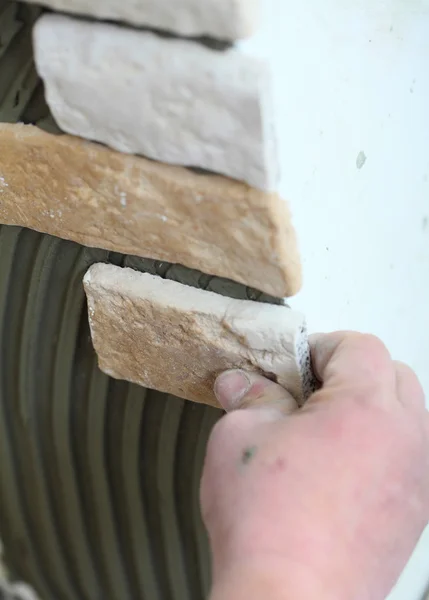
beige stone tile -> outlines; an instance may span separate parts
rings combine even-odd
[[[86,245],[181,264],[209,274],[231,279],[278,297],[293,295],[300,289],[301,271],[295,235],[287,204],[275,194],[264,193],[232,180],[218,176],[197,174],[185,168],[168,166],[139,157],[123,155],[97,144],[68,136],[54,136],[32,126],[0,124],[0,223],[27,227]]]
[[[94,345],[98,355],[101,369],[111,376],[197,402],[216,405],[213,387],[216,376],[227,369],[238,368],[253,372],[265,373],[273,376],[301,403],[312,390],[310,355],[304,316],[286,307],[226,298],[215,293],[193,288],[149,274],[105,264],[96,264],[90,268],[84,280],[88,301],[89,318]]]

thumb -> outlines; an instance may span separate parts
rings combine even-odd
[[[243,472],[251,473],[249,465],[254,465],[264,443],[263,439],[270,435],[271,428],[297,409],[297,404],[290,394],[278,384],[258,374],[245,372],[241,370],[230,370],[220,375],[215,382],[214,391],[219,402],[228,413],[216,424],[210,435],[201,484],[201,505],[203,518],[209,534],[212,550],[214,577],[218,578],[231,567],[231,563],[236,559],[233,540],[240,529],[243,505],[243,486],[245,482],[252,487],[252,477],[243,478]]]
[[[263,376],[255,373],[247,373],[241,370],[231,370],[225,372],[218,377],[214,386],[214,391],[218,401],[224,409],[228,412],[239,409],[252,408],[264,408],[271,409],[284,415],[295,411],[298,407],[297,403],[289,392],[278,384]]]

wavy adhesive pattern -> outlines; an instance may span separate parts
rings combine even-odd
[[[90,264],[101,261],[122,264],[137,260],[87,248],[24,229],[0,226],[0,484],[0,527],[6,561],[14,577],[32,585],[44,600],[198,600],[204,597],[209,584],[208,550],[198,508],[198,487],[207,436],[221,412],[189,403],[108,378],[97,367],[88,326],[82,278]],[[151,262],[151,268],[162,272],[164,265]]]
[[[198,489],[207,438],[220,413],[214,409],[178,400],[122,382],[111,380],[98,369],[89,331],[82,278],[91,264],[102,261],[129,267],[236,298],[276,303],[283,302],[241,285],[193,271],[180,266],[87,248],[28,230],[0,225],[0,537],[3,542],[5,560],[12,578],[30,584],[44,600],[202,600],[211,585],[207,543],[199,512]],[[33,123],[51,132],[60,133],[47,109],[42,85],[34,68],[31,46],[31,27],[41,11],[37,7],[0,0],[0,121]],[[30,600],[31,594],[19,587],[11,591],[0,586],[0,600]]]

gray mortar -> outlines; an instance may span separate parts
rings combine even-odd
[[[111,379],[98,370],[90,336],[82,280],[91,263],[107,262],[122,266],[133,263],[134,268],[168,276],[163,263],[151,262],[93,249],[20,228],[0,226],[0,457],[0,533],[4,543],[5,561],[14,580],[28,582],[44,600],[95,598],[109,600],[170,599],[197,600],[206,596],[210,583],[209,553],[198,507],[198,488],[208,434],[222,412]],[[182,271],[181,283],[192,283]]]
[[[27,581],[44,600],[200,600],[207,595],[210,584],[210,563],[207,541],[199,512],[198,489],[208,435],[222,412],[176,399],[123,382],[114,381],[99,371],[90,338],[82,279],[91,264],[102,261],[125,266],[235,298],[279,304],[284,301],[241,285],[176,265],[89,248],[21,228],[0,226],[0,499],[0,535],[4,543],[5,561],[13,581]],[[43,87],[35,72],[31,48],[31,27],[42,10],[36,7],[0,0],[0,121],[32,123],[51,133],[61,134],[45,103]],[[28,600],[10,587],[0,590],[2,600]],[[300,351],[303,371],[308,372],[309,358],[308,347]],[[306,390],[313,385],[305,375]]]

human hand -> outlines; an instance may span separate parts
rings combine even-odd
[[[384,600],[399,576],[429,519],[429,415],[426,410],[423,391],[414,373],[405,364],[393,362],[385,346],[375,337],[354,333],[335,333],[315,337],[311,343],[314,368],[323,385],[301,410],[283,388],[265,378],[236,371],[224,373],[216,382],[215,391],[220,402],[229,413],[216,425],[209,442],[201,489],[202,510],[212,546],[214,579],[212,600],[313,600]]]

